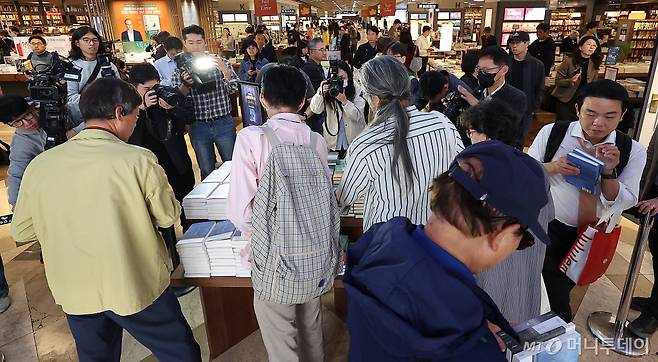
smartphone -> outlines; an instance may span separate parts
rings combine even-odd
[[[577,68],[574,73],[573,76],[574,76],[580,73],[581,72],[581,68]]]

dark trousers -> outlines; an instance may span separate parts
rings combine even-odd
[[[5,277],[4,270],[3,262],[1,256],[0,259],[0,298],[8,297],[9,293],[9,289],[7,281]]]
[[[421,68],[417,73],[418,77],[419,77],[424,73],[426,72],[427,67],[429,58],[426,55],[425,57],[421,57],[422,64]]]
[[[575,283],[559,270],[559,265],[568,253],[576,239],[577,235],[577,228],[566,225],[556,220],[549,223],[548,232],[551,241],[551,245],[547,246],[542,273],[546,287],[551,309],[566,322],[572,321],[572,312],[570,306],[570,292],[575,285]]]
[[[102,361],[120,361],[123,329],[127,331],[137,340],[151,351],[160,362],[169,361],[173,362],[186,361],[201,361],[200,348],[193,336],[190,328],[181,311],[178,301],[169,288],[148,307],[142,311],[128,316],[120,316],[110,311],[88,315],[67,315],[67,319],[76,344],[78,356],[81,362]]]
[[[653,258],[653,268],[654,276],[658,275],[658,230],[657,223],[654,223],[654,225],[650,231],[648,239],[649,247],[651,253]],[[658,286],[654,282],[652,289],[649,306],[649,310],[654,316],[658,318]]]

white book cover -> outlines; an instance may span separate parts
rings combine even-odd
[[[219,186],[219,183],[201,183],[195,187],[184,199],[207,199],[210,194]]]
[[[228,199],[230,184],[221,184],[215,189],[213,191],[208,197],[208,199],[213,200],[219,199],[224,200]]]

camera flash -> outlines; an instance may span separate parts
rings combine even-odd
[[[210,69],[214,66],[214,62],[212,58],[207,56],[205,57],[201,57],[194,60],[194,66],[196,69],[201,71]]]

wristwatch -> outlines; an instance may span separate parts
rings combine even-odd
[[[601,179],[617,179],[617,174],[616,169],[613,169],[612,173],[610,174],[606,174],[602,173],[601,175]]]

